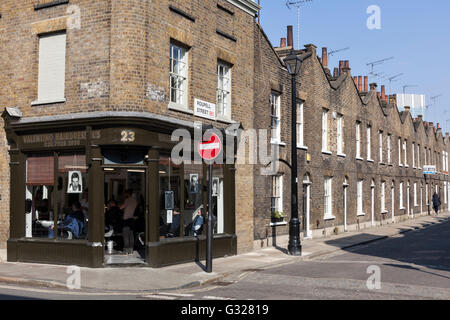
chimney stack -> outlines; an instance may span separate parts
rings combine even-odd
[[[368,92],[369,91],[368,76],[364,76],[364,92]]]
[[[344,65],[344,61],[340,60],[339,63],[339,76],[343,73]]]
[[[328,59],[327,48],[325,47],[323,48],[322,49],[322,61],[323,67],[328,67],[328,61],[327,57]]]
[[[362,92],[363,86],[362,80],[362,76],[358,76],[358,88],[359,92]]]
[[[291,26],[287,26],[287,43],[288,47],[293,47],[291,48],[295,47],[293,45],[293,27]]]
[[[334,68],[333,77],[336,78],[339,76],[339,72],[338,68]]]
[[[406,106],[404,107],[405,111],[411,112],[410,111],[410,106]]]
[[[382,85],[381,88],[381,99],[385,100],[386,96],[385,95],[385,85]]]
[[[357,76],[354,76],[354,81],[356,88],[358,85],[357,80]]]
[[[375,83],[371,83],[370,86],[370,90],[373,91],[377,91],[377,84]]]
[[[287,45],[287,43],[286,38],[281,38],[280,46],[281,48],[285,48]]]

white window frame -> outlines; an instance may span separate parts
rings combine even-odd
[[[54,34],[45,34],[39,36],[39,54],[38,77],[38,83],[37,100],[32,102],[31,105],[35,105],[55,103],[62,103],[66,101],[65,96],[66,59],[67,36],[66,32],[59,32]]]
[[[170,49],[169,92],[169,108],[180,109],[188,110],[188,72],[189,68],[188,61],[188,50],[183,47],[171,42],[170,45]]]
[[[391,136],[392,135],[388,134],[387,146],[388,150],[387,154],[388,160],[388,164],[391,164]]]
[[[346,155],[344,154],[343,145],[343,116],[342,114],[338,114],[337,117],[337,151],[338,155]]]
[[[356,124],[356,158],[358,159],[362,159],[361,156],[361,124],[362,123],[358,122]]]
[[[332,177],[325,177],[324,182],[324,218],[325,220],[334,219],[333,212],[332,203],[333,205],[332,196]]]
[[[427,182],[425,190],[426,194],[426,204],[428,207],[429,203],[429,185]]]
[[[420,159],[421,161],[420,152],[420,144],[418,144],[417,147],[417,163],[418,169],[421,169],[421,164]]]
[[[399,163],[399,167],[402,167],[403,166],[402,161],[402,144],[400,136],[398,139],[398,147],[399,155],[398,153]]]
[[[379,162],[382,163],[383,163],[383,131],[379,131]]]
[[[385,193],[386,183],[384,180],[381,184],[381,211],[382,213],[386,213],[386,195]]]
[[[413,168],[416,168],[415,153],[415,144],[416,143],[412,142],[412,164]]]
[[[400,182],[399,187],[399,208],[401,209],[405,209],[404,205],[403,192],[403,182]]]
[[[329,133],[328,122],[328,118],[329,110],[325,109],[322,109],[322,152],[325,153],[330,153],[329,149],[328,151],[329,144],[328,146],[328,142],[329,136],[328,138]]]
[[[414,206],[417,207],[418,207],[418,203],[417,190],[417,183],[414,183],[413,187],[414,189]]]
[[[305,149],[306,147],[304,141],[304,103],[299,101],[297,103],[297,147],[300,148]]]
[[[404,140],[403,143],[404,160],[404,163],[405,167],[409,167],[407,159],[407,140]]]
[[[357,183],[357,216],[362,216],[366,214],[363,211],[363,180],[359,180]]]
[[[371,151],[372,150],[371,145],[371,127],[372,126],[368,125],[366,130],[367,138],[366,136],[367,142],[367,160],[369,161],[373,161]]]
[[[280,105],[281,95],[275,92],[271,92],[270,100],[271,114],[271,120],[272,118],[271,125],[272,128],[271,133],[271,143],[276,144],[282,143],[281,142],[281,107]]]
[[[231,79],[232,73],[231,66],[218,60],[218,66],[217,75],[218,79],[217,94],[217,117],[224,119],[231,120],[231,92],[232,88],[231,85],[232,77]]]
[[[272,184],[271,205],[271,211],[273,212],[277,211],[279,212],[283,212],[283,176],[281,175],[274,175],[276,176],[272,176]]]

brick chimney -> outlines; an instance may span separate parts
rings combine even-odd
[[[370,86],[370,90],[373,91],[377,91],[377,84],[375,83],[371,83]]]
[[[328,58],[327,60],[328,56],[327,49],[328,48],[324,47],[322,49],[322,63],[323,67],[328,67]]]
[[[342,71],[345,72],[350,72],[351,68],[350,70],[349,61],[350,60],[346,60],[345,59],[344,64]]]
[[[356,88],[358,86],[357,81],[357,76],[354,76],[354,81]]]
[[[362,80],[362,76],[358,76],[358,88],[359,92],[362,92],[363,86]]]
[[[386,97],[385,92],[385,85],[382,85],[381,88],[381,99],[385,100]]]
[[[410,106],[406,106],[404,107],[405,111],[407,111],[409,114],[410,112]]]
[[[336,78],[339,76],[339,69],[338,68],[334,68],[333,77]]]
[[[364,92],[368,92],[369,91],[368,76],[364,76]]]
[[[340,60],[339,63],[339,76],[343,73],[344,63],[344,61]]]
[[[280,44],[280,48],[285,48],[287,46],[287,42],[286,38],[281,38]]]
[[[287,45],[288,47],[292,47],[293,49],[293,26],[287,26]]]

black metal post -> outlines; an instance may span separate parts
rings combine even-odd
[[[213,220],[212,215],[213,217],[212,190],[213,170],[213,166],[212,161],[209,165],[209,172],[208,195],[208,212],[207,229],[206,252],[206,272],[211,274],[212,270],[212,253],[213,231]]]
[[[296,127],[297,123],[297,112],[296,107],[297,103],[296,86],[296,75],[292,75],[292,132],[291,130],[292,137],[291,148],[292,146],[291,159],[292,164],[291,177],[291,218],[289,226],[289,239],[288,250],[291,255],[296,256],[300,256],[302,251],[300,239],[300,222],[298,212],[298,180],[297,157],[297,132]]]

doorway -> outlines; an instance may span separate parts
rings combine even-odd
[[[132,265],[145,264],[147,259],[146,255],[147,231],[146,178],[146,170],[142,168],[133,168],[118,167],[114,168],[104,168],[104,174],[105,178],[104,182],[105,226],[105,251],[104,260],[106,265]]]
[[[310,229],[310,206],[311,190],[310,192],[311,186],[311,179],[308,173],[304,176],[303,183],[303,226],[304,238],[307,239],[311,239],[312,237],[312,232]]]

